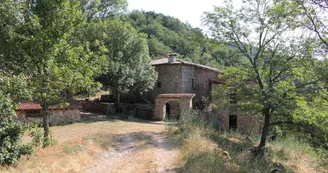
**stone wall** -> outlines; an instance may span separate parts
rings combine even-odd
[[[182,84],[182,79],[181,72],[182,66],[178,64],[171,64],[167,65],[164,65],[156,66],[155,69],[158,73],[158,77],[157,81],[161,83],[161,87],[158,87],[156,82],[153,89],[152,94],[153,99],[155,99],[157,95],[165,93],[181,93],[182,91],[182,87],[181,82]]]
[[[196,92],[195,102],[199,101],[203,98],[201,97],[209,97],[211,93],[212,89],[212,87],[210,84],[210,80],[214,80],[218,81],[219,80],[217,71],[215,72],[200,68],[196,68],[195,70],[196,76],[195,74],[196,82]],[[216,85],[218,84],[214,84],[212,85]]]
[[[85,111],[99,113],[107,114],[111,114],[116,112],[116,108],[114,103],[95,102],[87,101],[89,102],[86,102],[82,103],[82,106]]]
[[[153,114],[154,106],[155,105],[148,104],[128,103],[121,103],[120,105],[122,113],[128,116],[138,117],[144,119],[150,119]],[[116,112],[116,107],[115,103],[92,102],[91,102],[86,102],[82,104],[84,110],[89,112],[102,113],[108,115],[117,113]],[[148,115],[141,115],[142,112],[144,112]],[[145,118],[148,117],[150,118]]]
[[[78,109],[70,109],[66,110],[65,109],[61,110],[50,110],[49,120],[49,124],[52,125],[64,124],[73,122],[80,121],[80,110]],[[25,111],[19,111],[21,112],[17,112],[17,117],[19,121],[26,122],[33,122],[42,123],[43,120],[43,116],[41,116],[41,112],[39,116],[30,116],[28,115],[30,114]]]
[[[182,76],[182,84],[181,82],[182,88],[182,93],[193,93],[197,92],[194,90],[197,88],[193,87],[193,83],[194,81],[194,86],[196,86],[196,81],[195,66],[186,65],[182,65],[182,72],[181,70]]]
[[[250,115],[245,115],[238,112],[222,111],[218,112],[208,112],[207,118],[210,123],[211,124],[220,128],[224,130],[229,131],[229,115],[236,115],[237,117],[237,131],[244,132],[256,133],[260,133],[260,132],[263,122],[262,118]]]
[[[155,110],[153,119],[156,120],[164,120],[166,115],[166,103],[174,102],[179,103],[179,108],[182,113],[185,110],[192,108],[192,99],[188,99],[172,98],[157,98],[155,101]]]

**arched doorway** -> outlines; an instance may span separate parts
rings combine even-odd
[[[171,119],[178,120],[180,118],[181,114],[181,107],[179,102],[175,101],[170,101],[165,104],[166,108],[165,107],[166,111],[166,118]]]
[[[182,111],[188,109],[192,108],[192,98],[196,95],[194,94],[162,94],[158,96],[157,96],[155,100],[155,112],[154,119],[161,120],[163,120],[168,116],[167,111],[169,111],[169,115],[171,116],[175,114],[179,118]],[[166,105],[169,104],[169,106]]]

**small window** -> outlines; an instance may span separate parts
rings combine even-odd
[[[161,88],[161,82],[157,82],[157,88]]]
[[[196,89],[195,86],[195,82],[193,78],[192,81],[192,89],[195,90]]]
[[[229,130],[236,130],[237,128],[237,115],[229,115]]]

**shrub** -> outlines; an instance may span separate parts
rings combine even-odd
[[[12,116],[0,116],[0,165],[9,164],[16,164],[22,155],[31,154],[32,152],[32,145],[28,145],[22,144],[21,139],[22,136],[27,128],[22,124],[19,123],[14,120]]]

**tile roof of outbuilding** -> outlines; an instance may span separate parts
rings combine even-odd
[[[42,108],[40,104],[32,101],[23,101],[19,103],[16,109],[16,110],[20,111],[21,110],[41,110]]]
[[[42,110],[42,109],[41,105],[37,102],[33,101],[20,101],[16,109],[16,111],[20,111],[33,110]],[[49,106],[49,110],[53,110],[70,109],[80,109],[83,107],[80,104],[72,101],[70,101],[69,104],[69,106]]]

